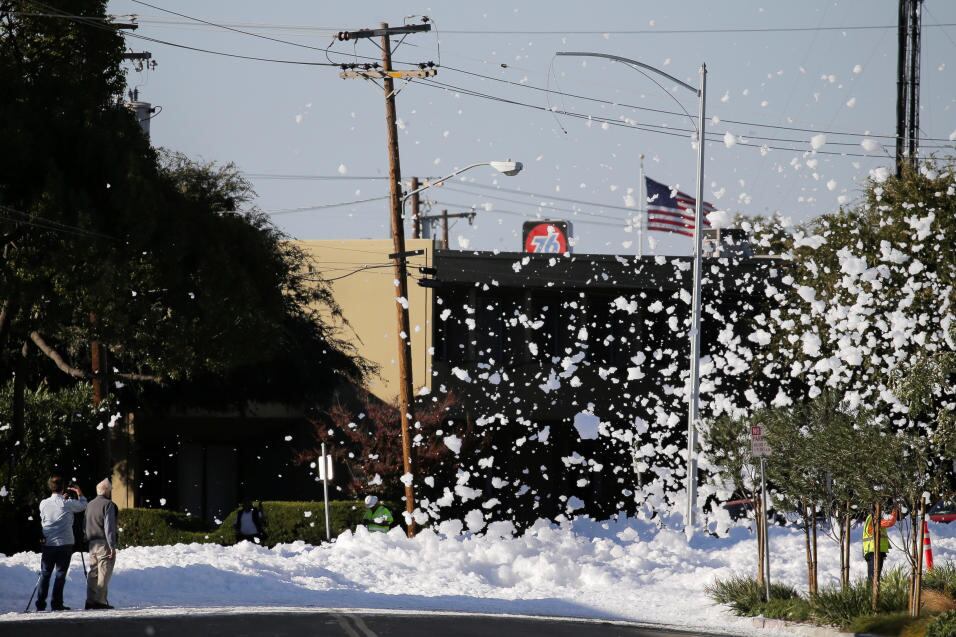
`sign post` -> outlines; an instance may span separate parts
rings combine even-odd
[[[762,426],[755,425],[751,427],[751,451],[754,458],[760,458],[761,518],[758,522],[762,527],[762,534],[764,541],[764,563],[765,567],[764,580],[766,601],[769,602],[771,598],[770,585],[770,567],[769,530],[765,473],[766,457],[770,455],[770,448],[763,435]]]
[[[328,483],[333,477],[333,471],[332,456],[326,454],[324,441],[321,445],[321,455],[319,459],[318,467],[319,477],[323,483],[324,515],[327,540],[331,542],[330,518],[328,492]]]

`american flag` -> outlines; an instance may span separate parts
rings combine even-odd
[[[691,196],[646,177],[647,199],[647,230],[674,233],[690,237],[694,237],[696,200]],[[705,201],[702,206],[704,214],[717,211],[713,205]],[[711,227],[705,216],[704,223],[705,228]]]

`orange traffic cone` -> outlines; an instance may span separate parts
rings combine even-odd
[[[928,524],[924,519],[923,526],[923,538],[924,562],[926,570],[933,570],[933,555],[929,531]]]

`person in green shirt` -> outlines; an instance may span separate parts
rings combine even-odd
[[[366,509],[362,522],[370,532],[387,532],[393,523],[393,517],[389,509],[380,503],[376,496],[372,495],[367,495],[364,501]]]

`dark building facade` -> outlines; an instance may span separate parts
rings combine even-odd
[[[683,476],[687,405],[684,387],[688,374],[692,265],[691,258],[436,251],[433,277],[425,284],[434,289],[432,392],[450,391],[458,398],[453,416],[487,439],[481,457],[495,456],[488,470],[470,467],[469,483],[498,501],[485,509],[500,509],[505,516],[553,517],[577,508],[599,517],[638,506],[643,492],[679,487]],[[764,258],[704,258],[702,307],[703,413],[709,413],[728,400],[740,402],[748,388],[764,395],[771,389],[754,380],[744,362],[753,316],[766,309],[766,285],[780,274],[781,261]]]

